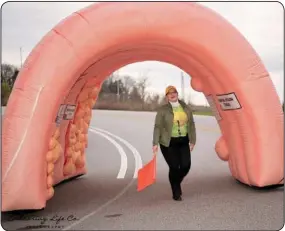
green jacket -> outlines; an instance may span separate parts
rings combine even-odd
[[[153,137],[153,145],[156,145],[161,144],[164,146],[168,147],[170,143],[172,130],[174,114],[173,115],[172,107],[170,103],[167,103],[159,108],[156,115],[154,128]],[[179,100],[179,102],[187,115],[188,119],[188,135],[190,143],[195,144],[196,142],[196,130],[192,111],[190,107],[186,105],[183,101]]]

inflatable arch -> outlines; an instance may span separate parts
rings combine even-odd
[[[85,162],[85,152],[88,128],[91,117],[91,109],[95,103],[101,85],[105,78],[120,67],[139,61],[154,60],[170,63],[184,70],[192,76],[191,85],[195,90],[204,93],[212,107],[217,113],[216,117],[222,132],[221,138],[217,141],[215,149],[221,160],[228,161],[230,172],[234,178],[248,185],[260,187],[283,183],[284,168],[283,151],[283,112],[279,99],[269,75],[259,57],[243,36],[223,18],[211,10],[196,3],[179,2],[159,3],[152,2],[142,3],[121,2],[96,4],[74,13],[60,23],[47,34],[34,49],[27,59],[16,81],[4,115],[2,145],[2,211],[26,209],[40,209],[45,207],[47,202],[54,194],[53,186],[66,179],[86,173]]]

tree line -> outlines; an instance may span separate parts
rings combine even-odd
[[[153,111],[160,105],[164,103],[164,99],[163,95],[156,94],[147,92],[147,88],[149,84],[147,76],[143,76],[136,80],[130,76],[125,75],[125,76],[116,77],[112,75],[104,81],[101,90],[99,94],[98,100],[95,106],[96,109],[105,109],[128,110]]]
[[[136,80],[130,76],[124,76],[116,77],[112,75],[104,81],[95,107],[97,109],[120,110],[154,110],[165,101],[163,95],[155,94],[151,94],[147,92],[148,82],[147,76],[142,76],[140,79]],[[13,65],[9,64],[1,64],[1,105],[6,106],[19,72],[19,68]]]
[[[130,76],[124,76],[116,77],[112,75],[104,81],[96,104],[95,108],[99,109],[128,110],[156,110],[154,109],[164,101],[163,96],[156,94],[150,95],[152,94],[147,93],[146,89],[148,85],[148,79],[146,76],[136,80]],[[13,65],[9,64],[1,64],[1,105],[6,106],[19,72],[19,68]]]
[[[19,72],[19,68],[16,67],[16,66],[9,64],[1,64],[1,104],[2,106],[6,106],[8,100],[14,84]]]

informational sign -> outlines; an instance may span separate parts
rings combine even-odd
[[[214,115],[218,121],[222,119],[217,107],[216,106],[214,99],[212,95],[208,95],[207,97],[206,95],[206,98],[211,108]]]
[[[66,120],[72,120],[74,116],[76,108],[76,105],[66,105],[66,107],[64,113],[63,119]]]
[[[59,110],[55,121],[57,125],[58,127],[62,121],[66,107],[68,105],[62,104],[61,103]]]
[[[74,116],[76,108],[76,105],[62,104],[61,103],[56,119],[56,121],[55,121],[58,127],[61,124],[62,120],[72,120]]]
[[[219,102],[221,106],[222,110],[226,111],[227,110],[234,110],[241,109],[241,106],[235,94],[236,93],[227,93],[229,94],[217,95],[216,95]]]

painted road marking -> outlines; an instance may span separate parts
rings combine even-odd
[[[104,204],[92,212],[86,215],[77,221],[68,226],[61,230],[69,230],[73,227],[81,223],[90,217],[94,215],[104,208],[106,207],[120,198],[132,185],[135,181],[135,179],[132,179],[128,185],[120,191],[120,193],[115,196],[115,197],[108,201]]]
[[[114,138],[116,138],[126,145],[133,153],[136,161],[136,167],[134,175],[134,178],[137,177],[137,171],[142,165],[141,155],[139,153],[136,148],[135,148],[128,142],[120,137],[113,134],[105,130],[92,127],[91,126],[88,130],[94,133],[98,134],[109,140],[111,142],[118,148],[115,144],[116,142],[120,148],[122,148],[118,143],[108,136],[116,137]],[[104,208],[108,206],[112,203],[119,199],[120,197],[124,195],[127,190],[132,186],[136,179],[132,179],[129,184],[125,187],[113,198],[95,210],[88,214],[83,217],[77,221],[68,226],[61,230],[69,230],[75,226],[83,222],[87,219],[94,215]]]
[[[118,173],[117,178],[120,179],[124,178],[126,174],[128,165],[127,156],[124,150],[121,145],[107,135],[101,132],[95,130],[91,128],[89,128],[89,131],[97,134],[100,135],[105,138],[113,144],[117,149],[121,157],[121,162],[120,169]]]
[[[135,160],[135,169],[133,178],[137,178],[138,172],[139,169],[142,168],[142,159],[140,154],[136,148],[127,141],[124,139],[120,137],[105,130],[93,127],[92,128],[92,129],[108,134],[108,135],[113,137],[117,139],[126,145],[132,152],[134,156]]]

